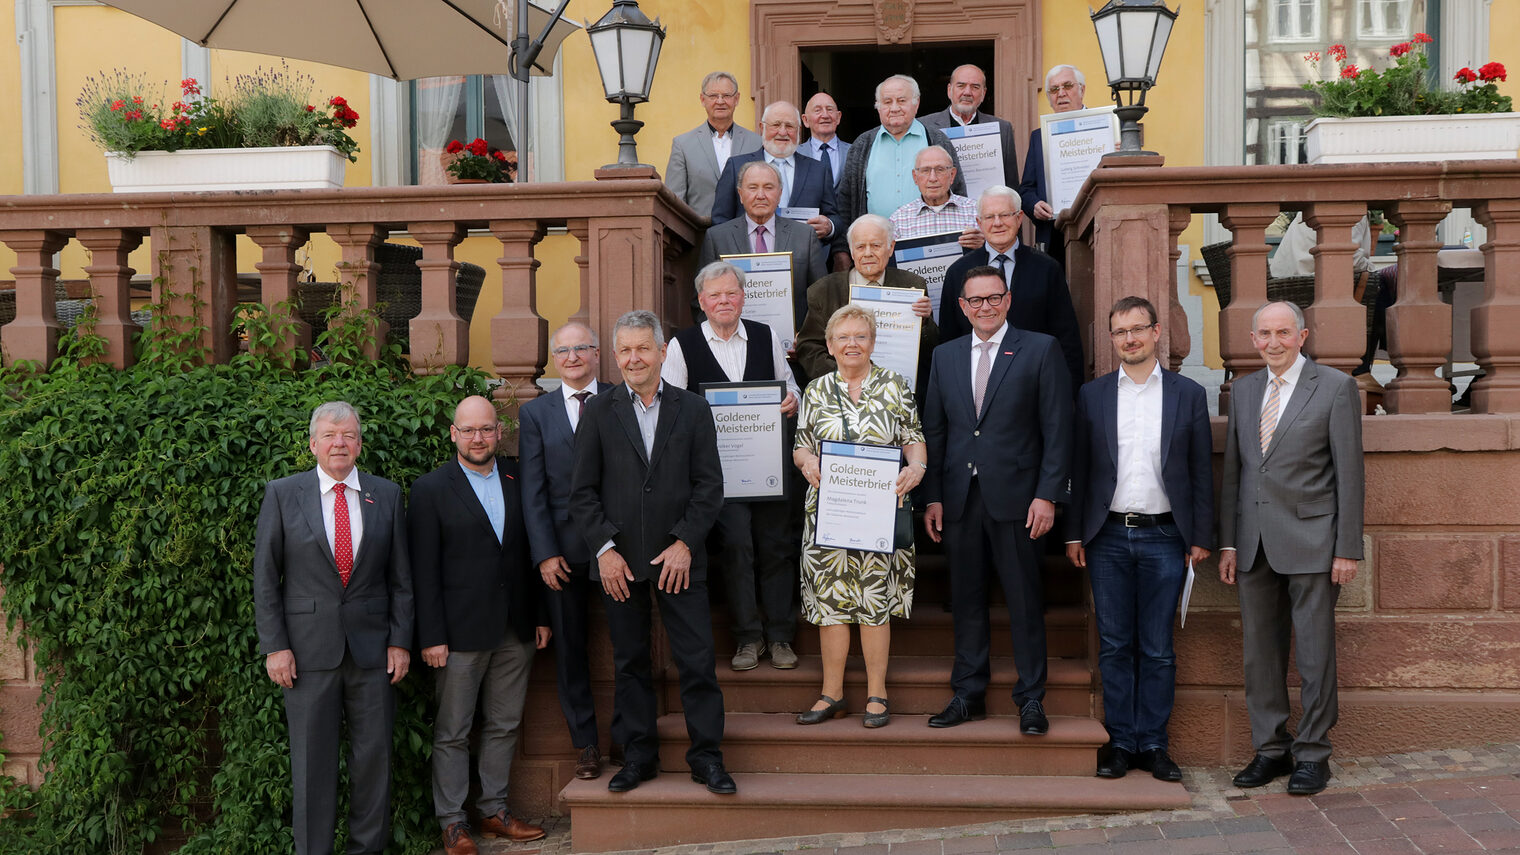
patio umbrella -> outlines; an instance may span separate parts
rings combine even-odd
[[[204,47],[252,52],[320,62],[404,80],[437,76],[509,73],[513,39],[519,29],[516,0],[107,0],[107,4],[162,26]],[[579,26],[560,18],[545,39],[539,62],[551,64],[561,42]],[[555,13],[528,2],[527,38],[531,39],[540,33]],[[550,72],[535,63],[532,74],[546,77]]]

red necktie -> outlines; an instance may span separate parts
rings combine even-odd
[[[345,484],[340,482],[334,485],[334,509],[335,559],[342,584],[345,588],[349,582],[353,567],[353,554],[351,538],[349,511],[345,495]]]

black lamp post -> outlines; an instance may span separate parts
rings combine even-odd
[[[1167,9],[1163,0],[1109,0],[1103,8],[1091,14],[1120,123],[1120,150],[1104,157],[1117,157],[1155,154],[1142,150],[1140,118],[1146,113],[1145,98],[1149,89],[1154,85],[1173,24],[1178,13]],[[1127,91],[1129,104],[1124,102],[1123,95]]]
[[[644,123],[634,118],[634,105],[648,100],[661,48],[666,32],[658,21],[651,22],[639,8],[636,0],[615,0],[612,9],[587,29],[607,100],[621,105],[621,117],[610,124],[620,135],[618,161],[607,168],[640,166],[633,137]]]

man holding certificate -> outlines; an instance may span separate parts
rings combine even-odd
[[[753,670],[768,651],[774,668],[795,669],[798,660],[791,647],[796,625],[793,593],[797,587],[788,501],[784,497],[761,501],[726,500],[715,525],[737,650],[730,663],[735,671]],[[788,418],[796,413],[800,396],[777,335],[762,323],[741,319],[745,301],[743,273],[731,263],[720,261],[705,266],[696,276],[695,287],[706,321],[677,333],[669,345],[661,374],[665,382],[702,395],[704,383],[784,381],[787,389],[780,411]]]
[[[1046,679],[1046,642],[1037,538],[1052,528],[1056,501],[1066,501],[1072,421],[1072,394],[1059,346],[1051,336],[1014,328],[1007,320],[1010,294],[997,269],[984,266],[968,270],[958,304],[975,331],[935,349],[924,416],[925,435],[933,462],[924,480],[925,526],[932,540],[945,542],[949,561],[955,657],[952,672],[953,697],[943,711],[929,719],[930,727],[948,727],[986,717],[985,694],[990,678],[989,576],[995,576],[1006,595],[1017,678],[1012,693],[1025,735],[1045,734],[1049,726],[1042,704]]]
[[[724,168],[718,183],[711,218],[714,225],[734,219],[740,213],[737,186],[738,171],[745,163],[762,159],[780,170],[783,185],[777,215],[796,221],[804,222],[814,230],[826,255],[833,235],[844,228],[844,222],[837,212],[835,188],[831,173],[823,164],[799,151],[798,141],[801,130],[800,114],[794,105],[785,101],[776,101],[767,106],[762,117],[762,150],[732,157]]]
[[[968,194],[978,195],[981,189],[998,184],[1011,184],[1019,174],[1013,128],[1010,122],[979,110],[987,94],[986,75],[978,66],[967,64],[954,69],[947,87],[948,107],[943,111],[928,115],[921,120],[925,126],[945,131],[956,149],[961,166],[968,170],[965,177]]]
[[[1022,179],[1019,189],[1023,211],[1035,224],[1037,244],[1058,261],[1064,272],[1065,266],[1064,236],[1054,230],[1053,222],[1059,212],[1053,210],[1049,202],[1041,127],[1037,125],[1031,132]],[[1045,90],[1047,99],[1053,112],[1060,113],[1084,109],[1085,79],[1081,71],[1072,65],[1055,65],[1045,76]]]

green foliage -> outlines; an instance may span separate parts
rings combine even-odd
[[[1434,42],[1427,34],[1417,32],[1411,41],[1392,46],[1388,52],[1393,62],[1381,72],[1349,62],[1346,46],[1339,44],[1330,45],[1325,56],[1336,63],[1336,76],[1329,80],[1314,80],[1303,87],[1319,96],[1312,108],[1316,116],[1337,117],[1359,117],[1490,113],[1511,111],[1511,99],[1498,93],[1496,82],[1505,80],[1505,70],[1500,63],[1487,63],[1477,72],[1463,67],[1454,78],[1459,86],[1454,90],[1446,90],[1430,85],[1430,68],[1425,46]],[[1317,71],[1322,55],[1316,50],[1304,56],[1305,61]]]
[[[142,339],[142,361],[124,372],[83,359],[99,347],[86,322],[65,341],[64,356],[45,374],[24,366],[0,372],[0,486],[0,561],[4,567],[4,611],[37,661],[43,679],[44,785],[37,791],[0,787],[0,812],[16,811],[0,824],[0,853],[137,853],[156,841],[179,844],[183,853],[289,852],[290,781],[287,732],[280,692],[265,674],[255,630],[251,577],[255,524],[265,482],[314,466],[305,438],[310,411],[320,402],[342,398],[357,406],[364,420],[363,468],[405,486],[453,454],[445,428],[459,398],[484,389],[484,375],[464,367],[420,378],[394,357],[341,360],[301,372],[263,351],[286,331],[257,308],[239,317],[253,351],[222,365],[207,365],[191,344],[198,330],[176,332],[160,321]],[[394,852],[423,853],[436,844],[427,764],[431,732],[427,681],[414,675],[399,687],[393,767]],[[373,319],[360,313],[328,341],[362,342]],[[327,348],[328,354],[354,355],[351,344]]]

